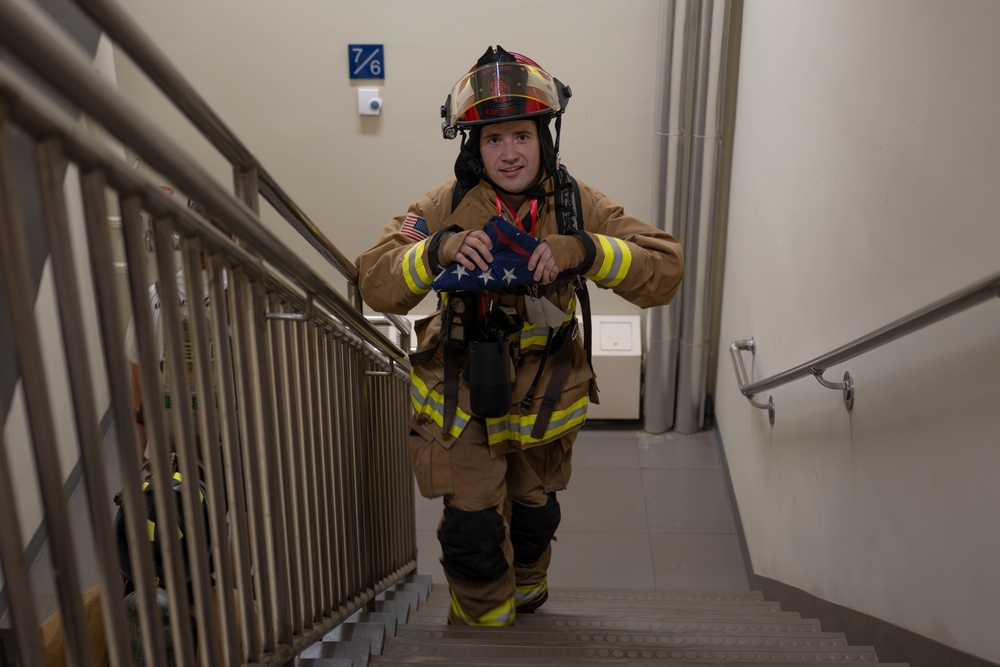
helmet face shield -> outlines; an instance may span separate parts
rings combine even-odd
[[[485,64],[473,69],[456,83],[443,109],[445,130],[466,127],[489,123],[523,119],[543,115],[557,116],[565,107],[567,95],[562,91],[562,84],[537,65],[512,60]]]

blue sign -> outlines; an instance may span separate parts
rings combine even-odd
[[[351,79],[384,79],[384,49],[382,44],[349,44],[349,74]]]

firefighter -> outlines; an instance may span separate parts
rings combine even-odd
[[[571,446],[598,391],[575,309],[587,305],[586,283],[611,290],[639,307],[664,306],[676,295],[683,272],[682,252],[676,238],[633,217],[595,188],[575,180],[558,160],[561,117],[572,91],[530,59],[492,46],[456,84],[442,109],[444,138],[462,137],[454,178],[430,191],[385,226],[375,246],[357,257],[360,292],[369,307],[383,313],[406,314],[432,290],[438,295],[438,310],[415,324],[419,350],[411,356],[411,398],[414,409],[408,443],[419,492],[427,498],[443,497],[444,509],[438,532],[451,600],[450,623],[486,626],[512,625],[517,613],[531,613],[548,599],[547,572],[561,512],[555,493],[566,488],[571,472]]]

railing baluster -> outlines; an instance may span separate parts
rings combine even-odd
[[[21,377],[41,499],[45,514],[43,521],[49,535],[71,535],[70,524],[63,487],[64,478],[60,461],[48,383],[43,368],[43,358],[35,312],[33,284],[30,273],[28,248],[14,171],[12,152],[12,130],[5,108],[0,107],[0,276],[5,287],[19,368],[22,369]],[[55,582],[67,645],[79,666],[93,665],[80,595],[81,589],[74,548],[71,543],[60,549],[51,541],[49,547],[56,575]]]
[[[54,139],[36,145],[36,155],[42,203],[63,330],[63,341],[72,392],[74,417],[81,447],[81,458],[90,513],[91,527],[95,535],[94,546],[97,553],[99,582],[103,591],[115,591],[120,585],[121,579],[115,564],[117,555],[112,548],[114,541],[111,524],[107,519],[108,499],[112,497],[108,490],[94,395],[93,376],[86,356],[78,351],[85,338],[82,309],[77,284],[79,279],[73,254],[62,183],[64,161],[60,143]],[[102,595],[101,607],[110,636],[109,653],[113,664],[126,664],[129,654],[125,635],[126,619],[123,606],[116,596]]]

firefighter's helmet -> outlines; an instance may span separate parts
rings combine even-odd
[[[456,83],[441,110],[443,136],[448,139],[454,139],[460,130],[490,123],[540,117],[552,118],[564,112],[572,91],[529,58],[517,53],[508,52],[499,46],[489,48],[471,69]]]

